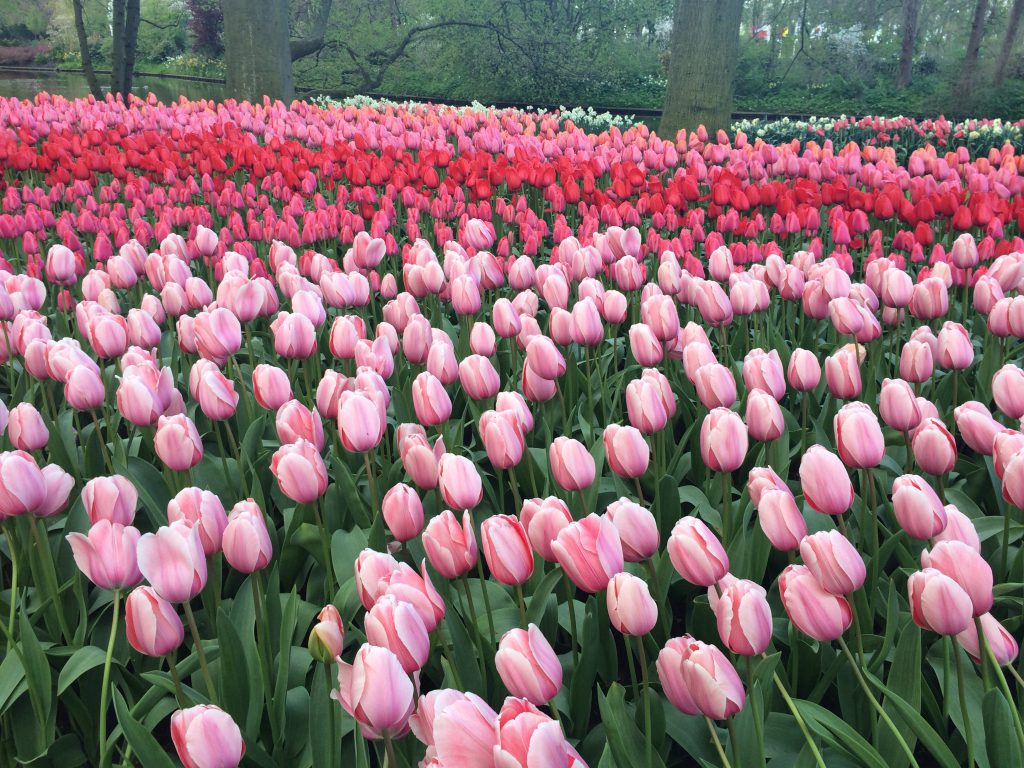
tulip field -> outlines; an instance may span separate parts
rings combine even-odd
[[[1018,651],[1024,628],[1024,162],[1019,126],[850,118],[786,137],[780,124],[661,138],[641,124],[591,134],[555,113],[417,105],[68,100],[46,94],[0,106],[0,766],[519,768],[788,768],[1024,766],[1024,679]]]

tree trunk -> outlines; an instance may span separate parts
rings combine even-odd
[[[920,12],[923,0],[904,0],[903,14],[902,43],[896,77],[896,87],[902,89],[910,85],[912,78],[912,64],[918,29]]]
[[[289,19],[288,0],[222,0],[226,78],[226,90],[232,96],[241,100],[257,101],[264,96],[289,102],[294,96],[291,67],[291,55],[289,45]]]
[[[985,30],[985,22],[988,10],[989,0],[977,0],[973,16],[971,29],[966,51],[962,62],[960,75],[953,92],[954,101],[961,105],[970,98],[970,94],[974,86],[978,60]]]
[[[1009,17],[994,75],[994,84],[997,88],[1002,85],[1006,76],[1007,65],[1018,35],[1021,21],[1024,14],[1024,0],[1014,0]]]
[[[729,129],[730,123],[743,0],[719,0],[713,3],[702,0],[677,0],[674,13],[666,94],[660,132],[665,138],[674,137],[680,128],[694,129],[703,124],[707,130]]]
[[[72,0],[76,30],[82,63],[83,72],[92,95],[98,99],[102,98],[102,93],[93,66],[85,27],[82,0]]]
[[[124,40],[124,56],[122,81],[123,93],[125,97],[132,92],[134,69],[138,47],[138,33],[141,17],[140,0],[127,0]]]
[[[124,67],[125,45],[124,35],[125,31],[126,0],[112,0],[112,13],[111,17],[112,39],[111,90],[112,94],[124,94]]]

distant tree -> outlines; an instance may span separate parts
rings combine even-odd
[[[215,57],[220,55],[223,51],[221,32],[223,24],[223,15],[219,0],[187,0],[187,5],[189,16],[189,30],[192,36],[192,46],[194,51],[208,57]]]
[[[110,90],[112,93],[126,96],[131,92],[138,39],[138,31],[141,18],[140,0],[112,0],[111,8],[110,27],[112,36]],[[91,92],[97,98],[101,97],[102,93],[93,64],[87,36],[82,0],[72,0],[75,23],[83,70]]]
[[[911,84],[913,56],[918,33],[920,12],[923,0],[904,0],[903,5],[902,43],[896,77],[896,87],[905,88]]]
[[[694,129],[703,124],[709,131],[729,127],[730,121],[739,43],[739,30],[744,0],[719,0],[713,3],[702,0],[677,0],[673,21],[666,93],[660,132],[664,137],[673,137],[680,128]]]
[[[1014,0],[1009,15],[1001,46],[1000,54],[996,64],[994,76],[994,84],[997,88],[1002,85],[1005,79],[1007,67],[1012,51],[1017,39],[1024,10],[1024,0]]]
[[[989,0],[976,0],[967,47],[961,65],[960,74],[953,91],[954,101],[961,105],[970,100],[971,92],[974,88],[978,61],[985,32],[985,23],[989,7]]]

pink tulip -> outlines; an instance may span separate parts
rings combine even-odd
[[[970,336],[966,329],[961,324],[946,321],[938,334],[938,364],[944,369],[967,369],[973,361],[974,351]]]
[[[174,607],[160,596],[150,587],[143,586],[137,588],[130,593],[125,604],[125,614],[127,639],[133,648],[142,654],[157,657],[165,656],[180,646],[184,638],[184,627]]]
[[[796,347],[791,354],[787,370],[787,374],[790,386],[799,391],[806,392],[815,389],[820,381],[821,367],[816,355],[811,351]]]
[[[552,381],[558,378],[565,373],[566,365],[564,358],[551,339],[542,335],[539,335],[530,340],[526,348],[526,361],[532,371],[542,378]]]
[[[481,539],[484,556],[492,576],[501,583],[512,586],[524,584],[529,578],[534,568],[533,555],[525,528],[518,519],[510,515],[496,515],[485,519],[481,526]]]
[[[451,416],[452,408],[451,400],[441,381],[434,375],[428,371],[423,371],[414,379],[412,387],[412,399],[417,418],[420,423],[428,427],[443,424]]]
[[[493,749],[494,764],[503,768],[534,768],[541,765],[565,765],[569,768],[585,768],[585,764],[576,751],[565,739],[560,724],[541,712],[527,700],[509,697],[505,701],[497,718],[497,743]]]
[[[944,635],[956,635],[965,630],[972,622],[972,611],[970,598],[958,583],[933,567],[911,574],[908,580],[908,601],[910,605],[913,621],[921,628]]]
[[[552,443],[549,450],[549,458],[551,466],[551,471],[555,481],[562,489],[569,491],[577,491],[587,488],[593,483],[596,472],[595,460],[580,441],[562,436],[558,436]]]
[[[393,594],[384,594],[375,604],[365,617],[365,629],[367,641],[370,645],[389,649],[395,654],[406,673],[412,673],[420,669],[429,658],[430,639],[422,619],[412,604],[398,600]]]
[[[956,581],[969,596],[973,608],[972,615],[977,616],[988,612],[993,607],[993,570],[982,555],[968,544],[958,541],[940,541],[929,550],[922,551],[921,556],[922,567],[937,570]]]
[[[719,634],[725,646],[734,653],[746,656],[757,656],[766,651],[771,641],[772,631],[772,619],[770,606],[767,601],[765,589],[758,584],[747,580],[736,580],[722,591],[713,609],[716,617]]]
[[[866,569],[863,559],[846,537],[836,529],[828,531],[822,531],[806,537],[800,542],[800,553],[807,567],[825,590],[833,594],[846,595],[860,588],[863,584],[866,577]]]
[[[609,466],[616,475],[627,478],[639,478],[645,474],[649,466],[650,450],[640,431],[631,426],[622,426],[614,424],[606,426],[602,437]]]
[[[221,421],[231,418],[235,413],[239,400],[239,395],[235,390],[235,382],[225,376],[220,370],[212,369],[204,372],[199,379],[196,388],[196,398],[204,415],[212,421]]]
[[[826,378],[830,392],[834,397],[842,399],[851,399],[859,397],[862,390],[862,380],[857,353],[845,347],[826,357],[825,366]]]
[[[309,504],[323,496],[327,489],[328,479],[326,466],[317,448],[307,440],[299,438],[295,443],[282,445],[273,455],[270,467],[272,473],[277,480],[282,493],[290,499],[300,504]]]
[[[331,694],[360,725],[365,738],[377,739],[385,735],[400,736],[407,732],[409,719],[414,708],[414,687],[396,655],[386,648],[377,647],[366,644],[359,649],[352,665],[339,661],[338,666],[339,689]]]
[[[435,570],[447,579],[455,579],[468,573],[476,564],[478,556],[478,549],[469,511],[463,511],[461,526],[451,510],[444,510],[441,514],[431,519],[423,531],[422,542],[428,558]]]
[[[666,404],[659,387],[651,381],[641,378],[629,382],[626,387],[626,400],[628,416],[630,424],[645,434],[654,434],[665,427],[670,417]]]
[[[292,391],[287,372],[280,368],[266,364],[259,364],[252,371],[252,382],[254,397],[260,406],[271,411],[275,411],[292,399]]]
[[[879,412],[884,422],[889,426],[901,432],[908,432],[917,427],[923,417],[916,397],[909,383],[903,379],[884,379],[880,393]]]
[[[451,689],[440,689],[421,695],[418,700],[416,710],[409,720],[413,734],[428,747],[428,754],[433,752],[439,766],[443,766],[449,761],[459,760],[474,761],[469,764],[493,763],[493,754],[497,741],[496,724],[498,716],[480,696]],[[428,761],[427,766],[433,765]]]
[[[998,620],[989,613],[979,616],[987,645],[999,665],[1005,666],[1011,663],[1016,659],[1019,649],[1018,643],[1014,638]],[[976,623],[971,621],[965,629],[957,635],[957,640],[977,665],[982,663],[982,655]]]
[[[324,446],[324,435],[321,417],[317,411],[309,409],[297,400],[292,399],[282,405],[276,414],[275,419],[276,430],[282,446],[304,440],[313,444],[321,452]]]
[[[169,524],[181,520],[193,527],[198,528],[204,553],[209,556],[220,550],[224,531],[229,522],[223,505],[217,494],[195,487],[188,487],[179,492],[167,505],[167,516]]]
[[[125,526],[102,519],[91,527],[87,534],[73,533],[67,535],[76,564],[85,577],[101,588],[114,590],[129,587],[138,583],[142,579],[136,553],[141,533],[132,526]]]
[[[250,574],[263,569],[269,564],[273,553],[272,545],[263,514],[256,502],[251,498],[237,503],[228,516],[222,539],[223,550],[225,558],[231,567],[240,572]]]
[[[659,545],[659,534],[654,516],[648,509],[624,497],[607,506],[605,517],[612,522],[619,534],[625,562],[641,562],[650,558],[657,552]]]
[[[912,440],[912,447],[916,463],[926,472],[933,475],[943,475],[952,470],[957,460],[957,453],[955,440],[943,423],[936,418],[929,417],[922,420],[921,424],[915,429]]]
[[[762,493],[757,508],[759,525],[773,547],[782,551],[792,551],[798,549],[801,541],[807,534],[806,523],[791,492],[787,490],[769,489]]]
[[[1015,420],[1020,420],[1024,415],[1024,370],[1015,365],[1008,363],[998,370],[992,377],[992,396],[999,410],[1008,417]]]
[[[468,397],[474,400],[482,400],[496,396],[501,386],[500,375],[488,358],[477,353],[464,359],[459,365],[459,380]]]
[[[354,564],[354,571],[357,593],[364,608],[368,610],[374,605],[379,596],[386,591],[390,576],[399,569],[399,564],[391,554],[381,553],[368,549],[364,549],[357,558]]]
[[[43,467],[41,471],[46,489],[45,501],[31,512],[37,517],[44,518],[53,516],[65,510],[68,506],[70,494],[75,485],[75,478],[54,463]]]
[[[82,489],[82,502],[92,525],[103,519],[123,525],[131,525],[134,519],[138,498],[137,490],[129,479],[119,474],[109,477],[97,477],[88,481]]]
[[[479,423],[480,435],[489,459],[496,469],[509,469],[519,464],[523,457],[526,448],[525,439],[519,419],[515,412],[490,410],[482,414]]]
[[[658,365],[663,359],[664,351],[661,343],[650,326],[640,323],[630,326],[628,334],[631,354],[640,365],[646,367]]]
[[[852,623],[852,609],[845,597],[827,592],[807,567],[798,565],[789,565],[779,577],[780,596],[787,615],[800,632],[822,642],[829,642],[841,636]]]
[[[157,455],[167,468],[174,472],[186,472],[203,461],[203,442],[193,421],[182,413],[175,416],[161,416],[153,440],[153,445]]]
[[[45,477],[32,456],[24,451],[18,450],[0,453],[0,520],[28,513],[34,513],[46,504],[47,488]]]
[[[759,389],[754,389],[748,395],[745,417],[746,426],[751,437],[762,442],[769,442],[778,439],[785,430],[784,416],[776,399],[770,394]]]
[[[811,509],[825,514],[840,515],[849,509],[853,502],[854,494],[852,483],[845,467],[839,457],[818,444],[810,447],[801,459],[799,474],[804,497]]]
[[[49,432],[43,421],[42,416],[32,404],[27,402],[23,402],[10,409],[8,417],[8,436],[15,449],[28,452],[38,450],[46,446],[49,438]]]
[[[513,696],[524,698],[536,705],[550,701],[558,692],[562,684],[562,667],[550,644],[536,625],[530,624],[527,629],[516,628],[509,631],[501,639],[495,657],[495,665],[503,683]]]
[[[553,496],[543,499],[537,498],[525,500],[520,511],[520,521],[527,534],[533,548],[546,562],[557,562],[557,557],[552,546],[561,530],[574,521],[568,507],[559,499]]]
[[[947,524],[944,530],[932,538],[933,543],[944,541],[955,541],[964,543],[977,553],[981,554],[981,545],[979,536],[972,521],[954,505],[948,504],[944,507],[947,517]]]
[[[218,365],[224,365],[229,357],[235,354],[241,346],[242,335],[239,320],[231,311],[223,307],[219,307],[210,311],[201,312],[196,316],[194,324],[195,339],[199,353],[203,358],[214,361]]]
[[[909,474],[898,477],[894,482],[892,490],[892,500],[893,508],[898,524],[913,538],[926,540],[941,533],[946,526],[947,520],[944,507],[931,486],[921,477]]]
[[[931,347],[924,341],[912,339],[902,347],[900,362],[900,376],[903,380],[913,383],[923,383],[931,377],[933,370],[933,355]]]
[[[64,391],[64,398],[73,409],[81,411],[96,410],[102,405],[105,399],[105,388],[100,374],[96,371],[85,366],[76,366],[68,374],[65,380]]]
[[[624,571],[613,575],[607,586],[607,606],[610,622],[617,631],[624,635],[641,636],[650,632],[658,621],[658,608],[650,594],[647,582]]]
[[[624,569],[624,557],[618,531],[610,520],[592,513],[581,520],[570,523],[560,531],[552,545],[552,551],[568,577],[583,591],[593,594],[606,588],[611,578]]]
[[[213,705],[200,705],[174,712],[171,717],[171,737],[177,753],[185,768],[237,768],[245,753],[245,745],[240,730],[229,714]]]
[[[737,393],[736,383],[731,371],[723,365],[713,362],[700,366],[694,374],[693,381],[699,399],[704,407],[710,409],[720,407],[728,408],[736,401]]]
[[[788,487],[781,477],[770,467],[755,467],[749,472],[747,485],[751,500],[755,507],[760,503],[760,499],[764,492],[771,489],[781,490],[789,492]]]
[[[333,664],[341,654],[344,647],[344,624],[338,611],[334,605],[327,605],[317,614],[317,620],[310,633],[307,643],[311,656],[322,663]]]
[[[975,401],[968,401],[954,409],[954,416],[957,429],[964,441],[973,450],[983,455],[993,456],[994,444],[996,435],[1003,431],[1004,427],[994,419],[990,411],[982,403]]]
[[[443,498],[446,504],[453,509],[460,510],[472,509],[480,503],[483,497],[482,482],[479,474],[474,464],[468,458],[445,453],[438,461],[438,484]]]
[[[860,402],[853,402],[843,406],[834,418],[834,427],[836,443],[839,455],[845,465],[851,468],[870,468],[878,466],[884,456],[885,448],[884,438],[876,416],[867,404]]]
[[[379,595],[391,594],[401,601],[409,603],[415,607],[429,632],[433,632],[444,617],[446,609],[443,599],[433,586],[426,568],[426,562],[424,559],[418,572],[408,565],[403,563],[386,575],[378,584]]]
[[[370,394],[363,392],[345,392],[339,400],[338,419],[339,433],[343,447],[350,452],[363,453],[372,449],[380,442],[386,428],[386,423],[381,410]]]
[[[704,522],[695,517],[683,517],[675,525],[668,540],[667,549],[672,563],[676,570],[685,580],[697,585],[707,587],[718,582],[729,570],[729,558],[724,548],[719,540]]]
[[[700,713],[688,686],[683,677],[682,668],[682,661],[689,656],[692,651],[692,644],[696,642],[689,634],[683,636],[670,639],[660,652],[656,663],[656,667],[663,691],[669,700],[674,706],[685,714],[696,715]]]
[[[423,507],[420,498],[413,488],[403,483],[394,485],[385,494],[382,501],[382,511],[385,523],[390,531],[397,541],[406,542],[418,536],[423,529],[424,517]]]
[[[144,534],[138,541],[138,569],[161,597],[170,602],[187,602],[200,593],[207,580],[207,565],[198,530],[181,521],[159,528],[157,532]]]
[[[742,465],[748,446],[748,438],[746,426],[737,414],[725,408],[715,408],[704,418],[700,433],[700,444],[702,460],[707,467],[713,471],[726,473],[734,471]]]
[[[769,394],[776,400],[780,400],[785,395],[786,387],[786,381],[780,357],[777,350],[773,350],[767,353],[757,347],[749,352],[744,359],[742,372],[744,383],[748,391],[756,389],[762,390]]]
[[[725,719],[739,712],[744,706],[746,697],[742,683],[737,672],[726,656],[716,646],[690,639],[688,651],[682,658],[680,665],[683,683],[686,687],[698,712],[709,718],[716,720]]]
[[[304,314],[280,311],[270,325],[275,351],[280,357],[287,359],[306,359],[313,355],[316,350],[316,329],[312,321]]]

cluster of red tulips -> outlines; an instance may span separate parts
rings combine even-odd
[[[641,126],[591,136],[548,115],[435,107],[322,109],[308,104],[66,100],[42,94],[32,102],[0,99],[0,683],[0,764],[175,766],[217,768],[250,765],[518,768],[717,765],[1009,766],[1024,763],[1024,687],[1017,652],[1024,619],[1024,368],[1024,162],[1010,143],[983,155],[924,144],[899,163],[893,146],[755,140],[696,132],[664,140]]]

